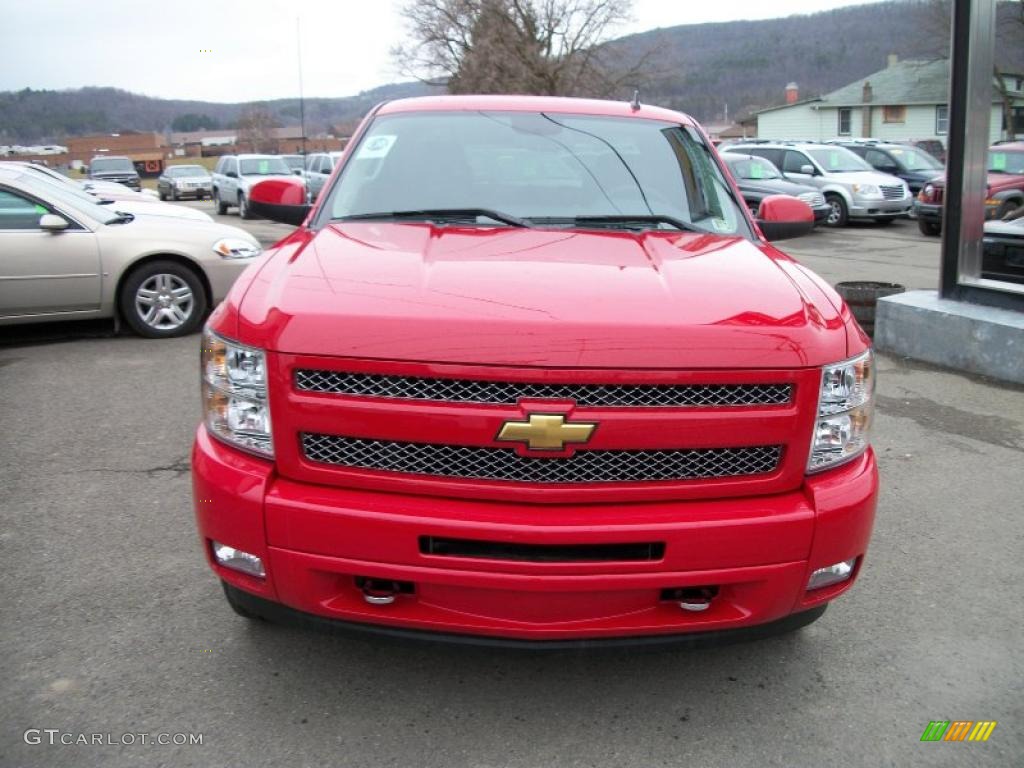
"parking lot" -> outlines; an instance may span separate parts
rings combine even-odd
[[[797,633],[751,643],[692,650],[526,653],[376,641],[243,621],[231,612],[201,555],[192,518],[188,455],[198,415],[198,335],[164,342],[112,335],[106,323],[5,330],[0,349],[0,417],[4,435],[0,476],[0,552],[3,562],[0,733],[0,766],[237,765],[518,766],[796,766],[1019,765],[1024,751],[1024,664],[1020,652],[1024,476],[1024,390],[885,356],[880,359],[878,410],[873,440],[882,476],[882,493],[871,547],[860,583],[813,625]],[[814,233],[779,245],[832,282],[863,279],[897,282],[914,289],[936,287],[940,241],[921,236],[912,220],[887,226],[865,225]],[[202,745],[74,746],[25,743],[27,728],[90,734],[202,734]],[[998,720],[988,743],[921,743],[922,731],[933,720]],[[268,245],[290,228],[267,222],[242,222],[233,214],[219,219],[244,226]],[[185,204],[213,212],[209,201]]]

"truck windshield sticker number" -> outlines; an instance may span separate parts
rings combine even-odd
[[[362,145],[356,159],[378,159],[386,157],[397,139],[396,135],[379,135],[370,138]]]

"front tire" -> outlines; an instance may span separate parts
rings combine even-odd
[[[918,220],[919,231],[924,235],[932,237],[940,235],[941,231],[941,224],[923,219],[919,217]]]
[[[221,582],[226,600],[234,612],[241,617],[251,621],[259,621],[263,618],[251,611],[238,601],[235,595],[236,589],[223,581]]]
[[[166,195],[162,189],[162,188],[158,187],[158,197],[160,201],[166,201],[167,199]]]
[[[842,196],[834,194],[826,195],[826,200],[830,208],[829,214],[825,219],[825,224],[830,227],[841,227],[847,225],[849,216],[848,208],[846,203]]]
[[[186,335],[194,332],[204,318],[207,307],[207,300],[204,288],[198,276],[192,269],[174,261],[160,260],[144,264],[133,270],[123,282],[118,300],[122,315],[127,323],[139,335],[150,338],[167,338]]]
[[[1007,217],[1011,214],[1015,213],[1022,206],[1018,201],[1011,200],[1007,200],[999,207],[995,215],[995,219],[999,221],[1007,220]]]
[[[248,220],[253,218],[248,205],[247,200],[244,194],[240,193],[238,197],[238,209],[240,218]]]
[[[179,198],[176,190],[173,186],[170,191],[170,199],[173,201],[177,201]]]
[[[221,200],[219,190],[214,189],[212,198],[217,210],[217,214],[222,216],[227,214],[228,206],[226,203]]]

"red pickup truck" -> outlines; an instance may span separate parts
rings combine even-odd
[[[460,641],[554,646],[610,642],[648,643],[784,630],[807,624],[852,585],[862,567],[875,513],[878,477],[870,439],[875,369],[869,341],[832,288],[767,241],[813,227],[811,209],[793,197],[766,198],[755,220],[704,132],[685,114],[634,104],[554,98],[465,96],[409,99],[379,105],[364,121],[311,209],[298,181],[266,181],[251,190],[252,212],[301,225],[245,273],[207,322],[202,353],[204,417],[193,450],[194,505],[203,549],[232,606],[240,615]]]
[[[988,173],[985,206],[985,219],[990,220],[1003,220],[1013,216],[1018,209],[1024,206],[1024,141],[1000,143],[989,148],[988,156]],[[928,183],[923,186],[914,205],[920,231],[925,235],[936,236],[940,234],[942,226],[945,181],[940,179]]]

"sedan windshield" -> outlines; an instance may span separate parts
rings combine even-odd
[[[851,151],[841,147],[835,147],[826,149],[810,149],[806,151],[826,172],[837,173],[867,171],[874,171],[873,167]]]
[[[1024,152],[992,150],[988,156],[988,170],[990,171],[1011,174],[1024,174]]]
[[[352,154],[323,209],[331,219],[384,217],[438,219],[446,213],[472,223],[479,216],[489,224],[595,227],[689,229],[727,234],[749,234],[745,220],[710,150],[692,127],[648,119],[522,112],[408,113],[377,118]]]
[[[927,153],[919,150],[895,148],[888,151],[899,162],[906,171],[926,171],[935,170],[939,171],[944,169],[944,165],[936,159]]]
[[[278,156],[273,157],[244,159],[240,160],[240,174],[244,176],[255,175],[292,175],[286,162]]]
[[[723,156],[730,169],[737,179],[750,180],[778,179],[782,178],[781,174],[771,162],[762,158],[751,156],[731,156],[727,153]]]
[[[164,173],[169,177],[205,177],[210,175],[208,170],[202,166],[194,165],[182,165],[180,166],[170,166]]]
[[[135,172],[134,164],[127,158],[95,158],[90,165],[90,170],[96,172]]]

